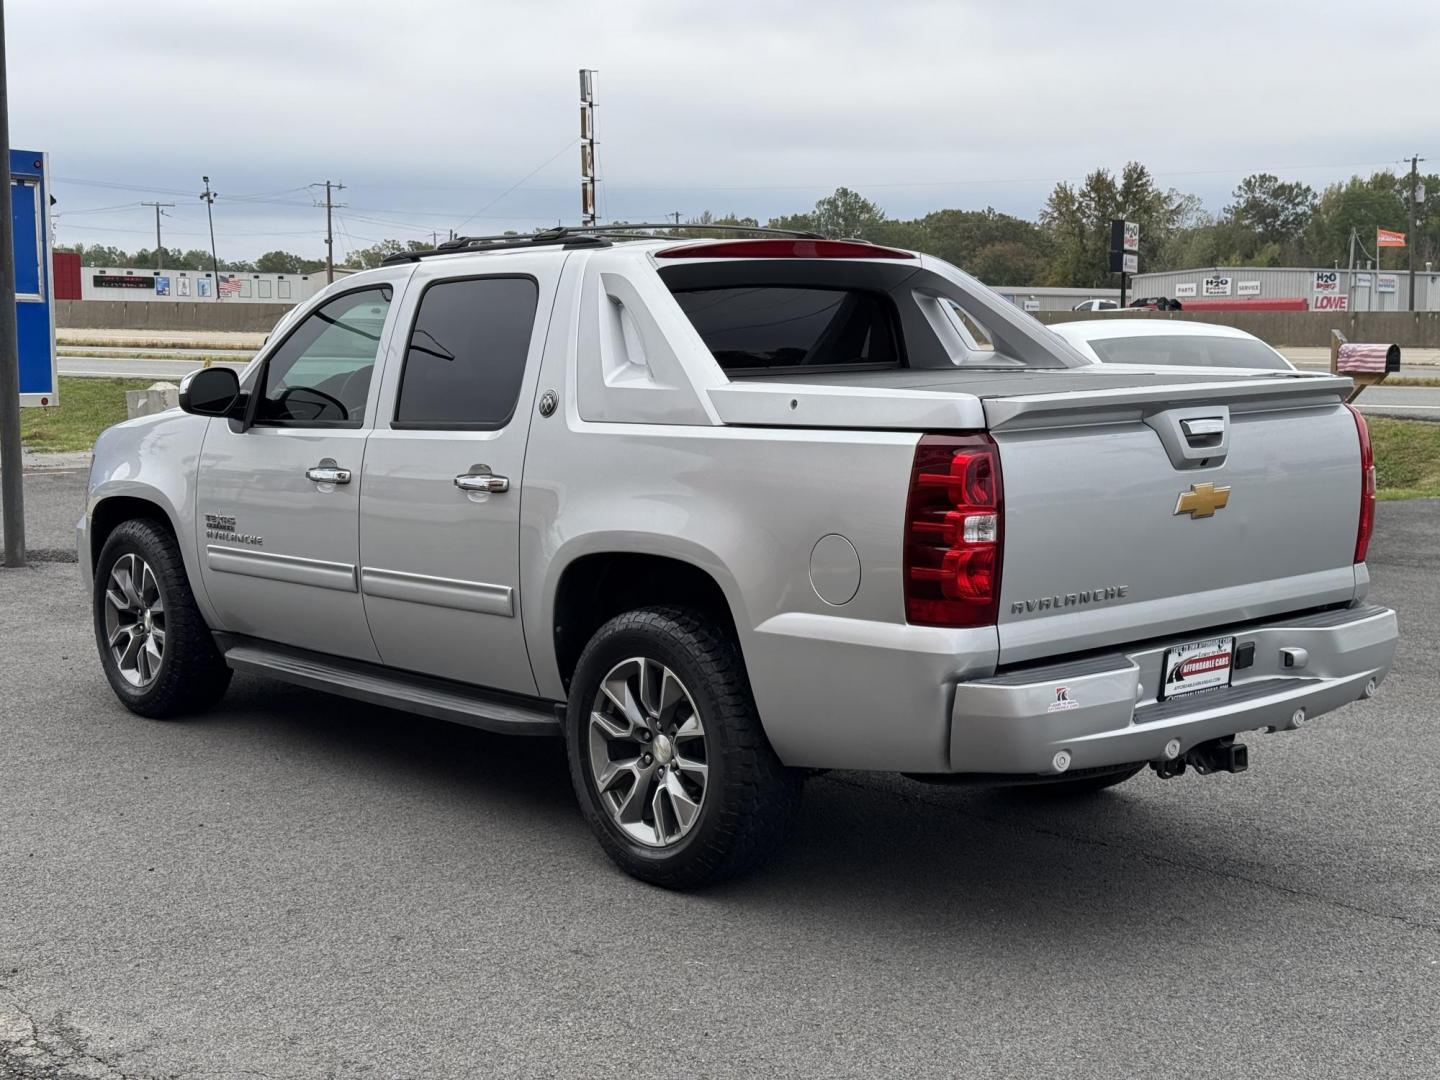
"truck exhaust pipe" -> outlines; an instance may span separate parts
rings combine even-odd
[[[1198,744],[1182,755],[1152,762],[1151,766],[1160,778],[1167,779],[1180,776],[1191,766],[1202,776],[1217,772],[1239,773],[1248,770],[1248,749],[1244,744],[1236,743],[1232,735]]]

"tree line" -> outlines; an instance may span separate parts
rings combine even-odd
[[[810,211],[768,218],[766,227],[807,231],[830,237],[850,237],[929,253],[949,261],[991,285],[1106,287],[1116,282],[1108,267],[1110,221],[1120,217],[1138,223],[1141,230],[1140,270],[1147,272],[1214,266],[1346,266],[1351,229],[1358,231],[1357,260],[1375,256],[1375,228],[1406,230],[1410,175],[1384,171],[1329,185],[1321,191],[1262,172],[1247,176],[1235,187],[1229,203],[1217,214],[1208,213],[1197,196],[1159,186],[1144,165],[1130,161],[1117,173],[1098,167],[1077,184],[1057,182],[1035,222],[987,207],[982,210],[940,209],[912,219],[891,218],[877,202],[843,186],[818,201]],[[1417,206],[1416,248],[1419,265],[1440,261],[1440,175],[1421,176],[1424,198]],[[312,274],[324,268],[324,261],[273,250],[252,261],[220,261],[220,270]],[[660,233],[669,237],[743,236],[694,226],[759,226],[759,219],[706,211]],[[75,245],[86,265],[154,266],[154,251]],[[350,253],[340,266],[354,270],[372,267],[394,252],[428,249],[425,242],[388,239]],[[209,253],[198,249],[184,252],[164,250],[165,267],[202,270],[210,268]],[[1407,254],[1403,249],[1379,249],[1383,269],[1404,269]]]

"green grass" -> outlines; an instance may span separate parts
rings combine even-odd
[[[106,428],[127,418],[125,391],[147,388],[155,379],[72,378],[59,379],[59,396],[61,404],[55,407],[34,407],[21,410],[21,442],[27,448],[39,451],[82,451],[91,449],[99,433]]]
[[[104,352],[95,350],[75,349],[62,346],[57,354],[62,358],[98,358],[111,360],[124,359],[162,360],[199,367],[214,363],[247,363],[254,355],[257,350],[234,351],[228,352],[220,351],[204,354],[177,354],[173,352],[134,350],[122,352]]]
[[[1367,417],[1376,461],[1378,499],[1404,499],[1440,496],[1440,424],[1380,417]]]

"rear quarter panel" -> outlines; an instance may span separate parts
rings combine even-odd
[[[567,302],[563,283],[540,377],[539,391],[556,390],[562,405],[552,416],[535,418],[526,454],[521,507],[521,615],[539,693],[559,700],[567,696],[556,660],[553,631],[556,589],[567,566],[585,555],[602,552],[647,553],[683,560],[711,574],[728,601],[766,732],[784,761],[796,765],[938,770],[948,761],[948,704],[954,679],[966,671],[994,669],[995,628],[957,632],[905,625],[901,586],[902,527],[917,433],[585,421],[578,414],[575,376],[578,306]],[[853,545],[861,568],[854,598],[837,607],[822,600],[810,582],[811,553],[820,538],[839,532]],[[897,686],[914,697],[897,702]]]

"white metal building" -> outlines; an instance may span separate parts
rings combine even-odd
[[[1089,289],[1065,287],[1030,286],[990,286],[1005,298],[1025,310],[1030,312],[1071,310],[1078,304],[1088,299],[1107,299],[1119,301],[1119,289]]]
[[[210,271],[187,270],[81,267],[81,299],[168,302],[218,301],[232,303],[295,304],[308,298],[326,286],[325,274],[283,274],[221,271],[217,280]]]
[[[1306,299],[1311,310],[1400,311],[1409,310],[1409,273],[1402,271],[1349,270],[1332,268],[1269,268],[1211,267],[1179,271],[1140,274],[1131,278],[1130,297],[1162,296],[1184,300],[1191,299]],[[1440,311],[1440,270],[1426,269],[1417,272],[1415,306],[1417,311]]]

